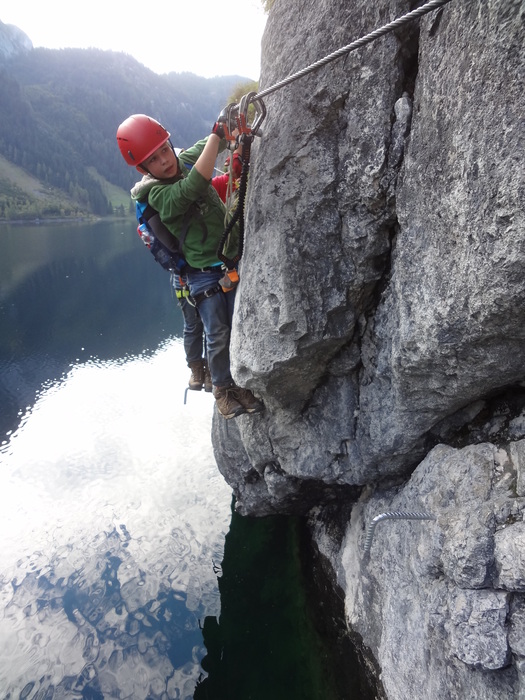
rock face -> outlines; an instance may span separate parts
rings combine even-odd
[[[525,698],[524,662],[525,576],[523,505],[525,475],[525,189],[523,156],[525,141],[525,4],[520,0],[453,0],[443,7],[265,97],[268,112],[263,137],[255,146],[248,205],[245,249],[232,338],[233,373],[239,384],[250,387],[267,404],[265,414],[213,421],[217,465],[235,491],[239,512],[255,515],[281,512],[309,514],[317,543],[346,592],[349,623],[379,664],[387,698]],[[371,3],[360,0],[275,0],[263,43],[262,90],[412,9],[417,3],[399,0]],[[435,521],[380,523],[366,566],[362,560],[364,530],[370,517],[389,510],[430,511]],[[348,502],[355,503],[341,543],[329,537],[326,513]]]
[[[0,63],[19,54],[33,49],[33,44],[27,35],[17,27],[13,25],[5,24],[0,21]]]
[[[525,689],[521,672],[523,661],[523,592],[524,563],[513,556],[523,543],[523,515],[525,499],[515,492],[516,466],[508,451],[484,442],[458,450],[441,444],[433,449],[416,469],[408,483],[400,490],[378,493],[356,505],[338,559],[347,594],[346,603],[350,625],[362,634],[385,672],[382,677],[388,698],[424,697],[429,698],[519,698]],[[363,551],[364,527],[377,512],[410,512],[415,506],[434,515],[435,521],[386,521],[377,526],[368,557]]]

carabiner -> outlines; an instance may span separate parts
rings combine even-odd
[[[257,93],[251,91],[242,97],[239,106],[239,118],[242,118],[244,122],[244,128],[248,131],[244,131],[244,133],[250,133],[255,136],[257,133],[266,115],[266,108],[262,99],[257,97]],[[250,124],[248,124],[248,110],[251,104],[254,106],[255,114],[254,121]]]
[[[238,105],[235,103],[230,103],[222,110],[218,120],[222,123],[226,140],[231,142],[235,142],[237,138],[233,135],[233,131],[237,128],[238,114]]]

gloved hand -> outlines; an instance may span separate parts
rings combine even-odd
[[[218,119],[214,124],[212,128],[211,133],[216,135],[220,137],[218,138],[224,139],[225,137],[224,126],[224,118],[220,114],[218,118]]]

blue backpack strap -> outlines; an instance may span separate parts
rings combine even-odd
[[[163,224],[158,213],[147,202],[136,202],[136,214],[139,225],[137,228],[137,232],[156,260],[165,270],[179,274],[187,264],[182,255],[182,251],[180,243]]]

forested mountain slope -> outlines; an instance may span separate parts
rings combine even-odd
[[[126,54],[95,49],[33,49],[29,40],[21,42],[19,29],[0,24],[0,125],[0,155],[39,180],[45,188],[56,188],[63,193],[59,200],[40,195],[14,184],[8,168],[0,167],[0,219],[41,217],[85,213],[104,215],[112,213],[117,204],[108,183],[126,192],[134,181],[133,170],[124,167],[115,142],[117,125],[130,114],[142,112],[151,114],[165,124],[177,146],[187,147],[207,133],[218,112],[226,103],[235,86],[248,80],[239,76],[206,79],[189,73],[157,75]],[[13,50],[12,32],[18,40]]]

